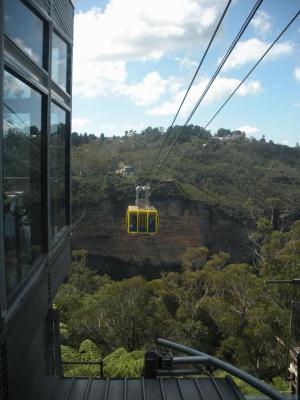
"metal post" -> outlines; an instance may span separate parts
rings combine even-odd
[[[104,376],[103,360],[101,360],[100,363],[100,377],[103,378]]]
[[[300,371],[300,354],[298,351],[297,354],[297,375],[296,380],[297,378],[296,383],[296,392],[298,400],[300,399],[300,381],[299,377]]]
[[[137,186],[136,189],[136,198],[135,203],[136,207],[138,207],[139,209],[140,205],[140,201],[139,197],[140,193],[140,186]]]
[[[150,187],[151,186],[147,185],[143,188],[145,188],[145,207],[148,208],[150,203],[149,201],[150,193]]]
[[[3,198],[4,198],[2,161],[3,133],[3,90],[4,68],[4,58],[3,54],[4,42],[4,36],[3,32],[4,28],[4,19],[3,0],[0,0],[0,105],[1,103],[0,112],[0,180],[1,184],[0,199],[0,313],[1,311],[0,320],[0,332],[2,329],[2,319],[4,311],[7,307],[6,289],[5,268],[4,243],[3,226],[4,222],[3,213]]]
[[[50,156],[51,134],[51,111],[52,89],[52,47],[53,25],[52,18],[53,20],[53,1],[51,0],[50,3],[50,15],[51,19],[48,23],[48,52],[47,56],[48,78],[48,94],[46,102],[44,106],[47,111],[45,112],[46,118],[44,119],[45,127],[44,135],[42,135],[43,151],[43,179],[42,183],[44,186],[42,190],[43,194],[43,200],[45,204],[43,211],[44,230],[43,235],[43,242],[44,252],[48,253],[52,246],[52,236],[51,213],[51,185]]]

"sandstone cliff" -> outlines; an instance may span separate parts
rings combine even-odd
[[[221,250],[231,254],[231,262],[247,261],[250,257],[249,248],[247,247],[248,229],[222,212],[209,206],[204,202],[184,200],[172,200],[160,202],[158,201],[153,204],[159,211],[160,217],[159,234],[155,236],[131,236],[126,233],[125,221],[126,205],[113,202],[107,200],[87,209],[84,219],[74,228],[73,237],[73,248],[86,248],[93,259],[102,258],[113,258],[125,262],[139,264],[148,263],[154,266],[170,264],[179,264],[182,255],[187,247],[200,246],[207,246],[212,253]]]

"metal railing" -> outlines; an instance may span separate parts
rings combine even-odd
[[[187,354],[183,357],[178,357],[168,356],[166,366],[164,362],[160,363],[162,368],[158,368],[156,371],[157,376],[174,376],[183,374],[184,370],[180,369],[181,370],[172,369],[176,365],[192,365],[194,368],[187,370],[190,375],[194,374],[199,371],[199,367],[207,365],[220,369],[240,379],[267,396],[274,400],[286,400],[286,397],[281,394],[257,378],[250,374],[237,368],[230,364],[212,356],[189,347],[172,342],[162,338],[158,338],[156,342],[160,345],[173,350]]]

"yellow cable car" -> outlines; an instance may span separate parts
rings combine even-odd
[[[126,215],[127,231],[130,234],[156,234],[158,231],[158,212],[155,208],[150,206],[147,208],[139,208],[136,206],[128,206]]]
[[[156,208],[152,207],[149,203],[149,194],[150,188],[147,184],[147,186],[136,186],[136,206],[129,205],[127,210],[126,217],[126,222],[127,230],[128,234],[137,234],[152,235],[157,234],[158,230],[158,212]],[[143,199],[140,198],[140,193],[145,191],[145,198]]]

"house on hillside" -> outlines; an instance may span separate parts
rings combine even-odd
[[[131,165],[126,165],[120,164],[119,167],[120,168],[116,170],[116,174],[122,175],[125,176],[133,176],[135,171],[134,172],[134,167]]]

